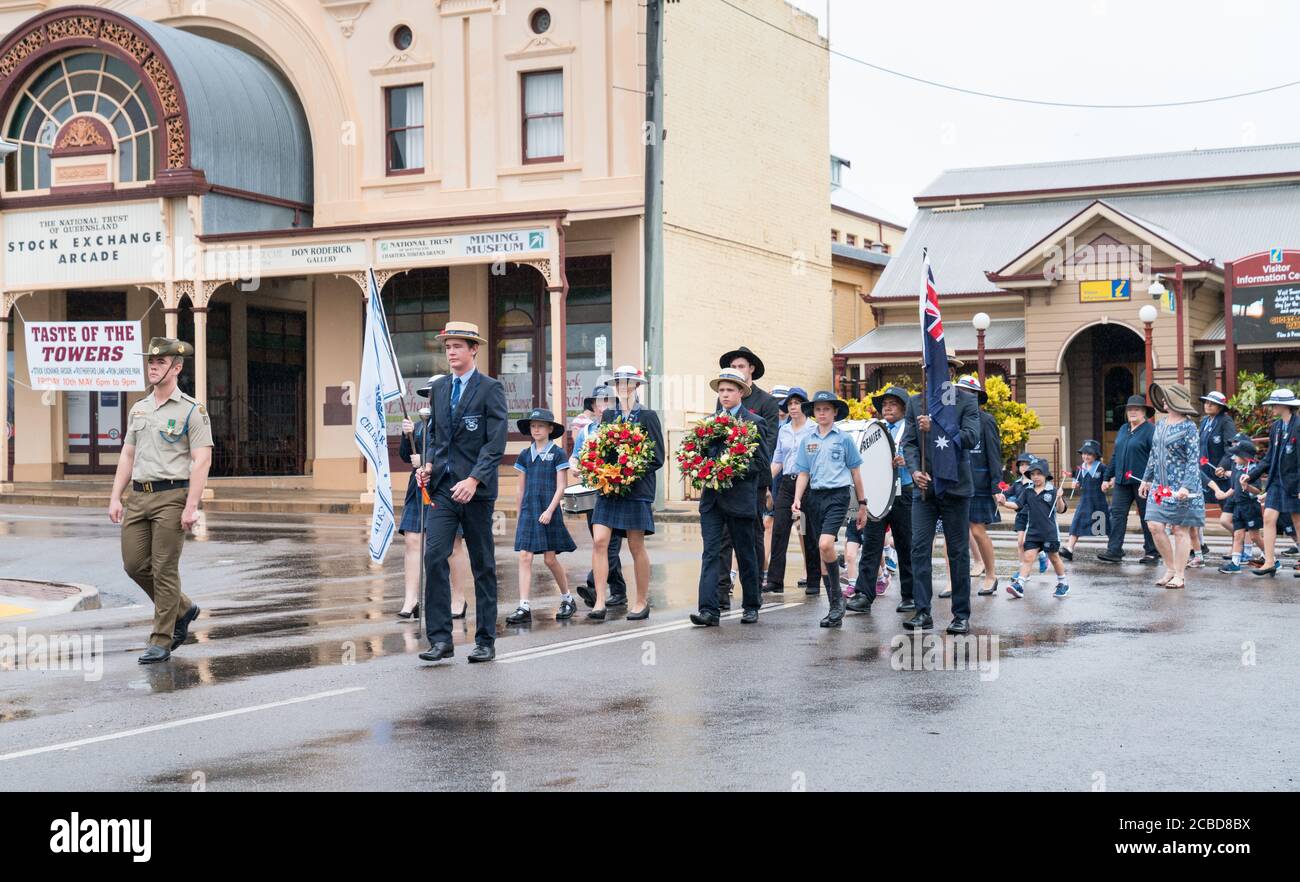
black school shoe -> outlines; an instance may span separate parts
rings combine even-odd
[[[507,624],[514,625],[529,623],[532,621],[531,609],[520,606],[511,614],[505,620]]]
[[[559,609],[556,614],[556,620],[566,620],[572,618],[576,611],[576,604],[571,600],[562,599]]]
[[[921,612],[917,612],[914,616],[908,619],[903,622],[903,627],[908,630],[929,630],[933,628],[933,621],[930,614]]]
[[[1160,562],[1160,557],[1156,554],[1145,554],[1139,559],[1139,563],[1145,565],[1155,565]]]
[[[1097,558],[1103,562],[1116,563],[1122,563],[1124,559],[1123,553],[1113,553],[1107,550],[1097,553]]]
[[[1073,561],[1074,557],[1074,553],[1069,549],[1064,547],[1060,549],[1059,553],[1062,558],[1068,561]]]
[[[170,648],[171,652],[177,649],[188,639],[189,626],[193,623],[200,613],[199,605],[195,604],[183,615],[177,621],[174,627],[173,638]],[[418,610],[418,603],[416,609]]]
[[[846,608],[851,611],[865,613],[869,613],[872,608],[872,604],[874,599],[864,592],[856,592],[846,603]]]
[[[468,655],[468,663],[477,663],[490,662],[495,659],[495,651],[493,646],[487,646],[479,644]]]
[[[575,592],[584,602],[589,607],[595,607],[596,595],[594,588],[588,582],[575,587]]]
[[[708,613],[700,612],[690,614],[689,619],[693,625],[707,627],[718,627],[720,623],[719,617]]]

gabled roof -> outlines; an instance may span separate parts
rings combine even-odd
[[[1066,161],[952,169],[943,172],[916,197],[918,201],[943,197],[991,196],[995,194],[1032,193],[1068,190],[1094,190],[1180,181],[1205,181],[1257,176],[1300,175],[1300,143],[1281,144],[1133,155]]]
[[[894,212],[858,194],[841,187],[831,189],[831,201],[832,207],[884,223],[899,229],[905,229],[905,224],[896,219]]]
[[[917,295],[922,277],[922,249],[927,245],[940,293],[993,293],[1004,290],[985,276],[987,272],[997,270],[1062,226],[1097,200],[1089,197],[986,204],[982,207],[957,210],[920,209],[873,291],[872,299]],[[1154,234],[1180,244],[1181,249],[1213,259],[1218,264],[1284,244],[1276,240],[1294,237],[1300,230],[1300,183],[1245,188],[1241,187],[1107,196],[1104,203],[1129,218],[1139,219]]]

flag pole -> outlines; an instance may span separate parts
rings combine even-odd
[[[923,307],[919,317],[922,336],[922,345],[921,350],[922,362],[921,371],[922,375],[921,404],[921,413],[924,417],[929,415],[928,406],[928,382],[925,353],[925,336],[924,312]],[[918,423],[918,430],[924,433],[924,437],[918,438],[920,457],[920,471],[926,474],[926,448],[928,441],[928,431],[921,430]],[[923,247],[923,273],[928,273],[928,248]],[[923,291],[928,283],[928,275],[923,275]],[[919,487],[922,497],[926,496],[926,489]]]
[[[371,281],[374,285],[375,295],[379,299],[378,307],[380,316],[384,324],[384,330],[394,371],[394,376],[400,379],[402,375],[395,351],[395,347],[384,314],[381,290],[375,277],[373,267],[369,267],[368,271]],[[422,464],[422,452],[416,450],[414,441],[413,432],[402,432],[412,450],[412,460],[413,470],[419,469]],[[404,387],[398,398],[404,421],[411,421],[405,403],[405,391]],[[422,499],[425,504],[432,504],[426,488],[421,487]]]

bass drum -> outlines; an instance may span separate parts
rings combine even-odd
[[[900,482],[894,462],[897,451],[893,438],[884,422],[879,420],[843,422],[840,426],[854,437],[863,461],[861,469],[868,517],[873,521],[883,520],[890,513],[900,491]]]

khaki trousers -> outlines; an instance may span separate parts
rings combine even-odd
[[[155,609],[151,644],[170,649],[176,620],[194,604],[181,592],[179,564],[184,538],[181,520],[188,492],[185,487],[154,493],[132,492],[125,502],[121,538],[122,557],[125,571],[146,593],[154,603]]]

